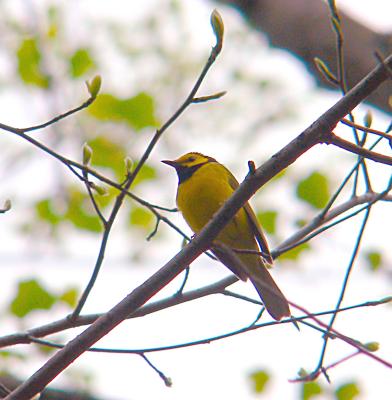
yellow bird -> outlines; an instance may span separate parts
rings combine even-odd
[[[242,280],[250,279],[258,293],[269,314],[276,320],[291,316],[289,305],[285,297],[276,284],[265,266],[273,262],[267,242],[255,215],[249,204],[246,203],[216,237],[211,247],[215,255],[233,272]],[[195,152],[186,154],[175,160],[163,160],[162,162],[175,168],[178,178],[177,205],[187,223],[196,235],[207,224],[240,184],[228,169],[211,157]],[[235,250],[247,250],[254,251],[254,254],[241,252]],[[261,250],[265,257],[255,254]],[[228,247],[233,251],[227,251]]]

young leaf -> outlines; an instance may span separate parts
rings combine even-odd
[[[276,228],[277,212],[272,210],[267,210],[269,211],[259,212],[257,215],[258,220],[259,220],[262,227],[267,233],[274,234],[276,233]]]
[[[147,127],[156,127],[158,124],[155,114],[154,99],[146,93],[142,92],[135,96],[124,99],[119,98],[109,94],[100,94],[92,105],[88,109],[89,113],[94,117],[100,120],[126,123],[137,131]]]
[[[69,199],[68,208],[64,216],[64,218],[71,222],[75,227],[92,232],[102,232],[102,225],[98,215],[96,215],[94,211],[88,212],[86,209],[87,201],[89,202],[88,196],[86,194],[72,188],[71,187],[69,194]]]
[[[31,312],[38,309],[42,309],[46,310],[50,309],[55,302],[57,298],[50,293],[36,280],[32,279],[33,280],[28,280],[19,282],[18,287],[18,292],[16,296],[10,305],[10,309],[11,313],[19,318],[23,318],[24,317]]]
[[[141,207],[133,207],[130,213],[129,220],[130,224],[133,226],[137,226],[142,228],[147,229],[151,228],[152,222],[154,218],[151,212]]]
[[[252,373],[249,376],[253,384],[253,389],[255,393],[261,393],[265,390],[265,386],[268,381],[269,381],[270,377],[269,373],[264,370],[260,370]]]
[[[325,79],[329,82],[334,83],[332,84],[338,85],[339,83],[338,79],[336,77],[329,68],[326,63],[317,57],[315,57],[314,60],[315,64],[317,68]]]
[[[93,166],[109,168],[113,171],[118,179],[123,179],[124,177],[123,159],[125,158],[126,154],[125,149],[114,141],[112,141],[106,136],[101,135],[96,137],[90,141],[88,143],[94,155],[92,158],[91,163]]]
[[[323,390],[321,386],[316,382],[304,382],[302,385],[302,392],[301,399],[304,400],[308,400],[320,394],[322,394]]]
[[[72,78],[77,78],[83,75],[91,69],[95,67],[95,63],[88,49],[84,48],[80,48],[75,51],[72,55],[70,59],[70,74]]]
[[[98,185],[93,182],[90,184],[92,189],[100,196],[106,196],[110,193],[109,192],[104,186]]]
[[[87,165],[90,163],[93,153],[93,152],[90,146],[86,143],[85,142],[82,148],[82,152],[83,158],[82,156],[83,164],[83,165]]]
[[[35,205],[35,210],[39,218],[44,221],[47,222],[52,225],[56,225],[61,221],[62,217],[62,216],[55,212],[54,208],[53,207],[52,200],[48,198],[38,201]]]
[[[321,209],[326,206],[330,197],[330,193],[328,180],[326,176],[319,172],[315,171],[307,177],[298,183],[296,193],[297,197],[318,209]]]
[[[41,54],[39,50],[38,45],[36,38],[27,38],[22,41],[17,52],[18,68],[18,72],[21,78],[25,83],[30,84],[37,86],[41,88],[49,88],[49,79],[48,75],[44,74],[41,67]]]
[[[369,266],[372,271],[377,271],[380,267],[382,264],[382,255],[380,252],[376,251],[370,251],[365,254],[365,255],[367,262]]]
[[[131,157],[127,156],[124,160],[125,167],[127,175],[128,173],[129,175],[132,171],[133,167],[133,161]]]
[[[77,303],[79,293],[77,288],[70,288],[65,291],[59,296],[59,300],[69,305],[71,309],[72,308],[75,307]]]
[[[339,386],[335,392],[336,399],[339,400],[352,400],[356,398],[360,393],[360,391],[358,385],[354,382],[352,382]]]
[[[369,342],[364,344],[364,347],[371,352],[375,352],[379,350],[380,346],[380,343],[378,342]]]
[[[91,97],[91,98],[95,100],[101,88],[102,82],[102,77],[99,75],[95,75],[91,81],[87,81],[85,82],[89,93]]]
[[[211,15],[210,21],[213,29],[213,31],[216,37],[217,45],[216,45],[220,50],[222,47],[224,31],[224,26],[222,17],[216,9],[214,9]]]
[[[304,243],[284,253],[279,256],[279,260],[289,260],[294,261],[298,259],[301,254],[305,251],[306,251],[310,250],[310,246],[308,243]]]
[[[152,180],[156,178],[156,170],[152,167],[145,163],[136,177],[133,185],[135,186],[145,181]]]

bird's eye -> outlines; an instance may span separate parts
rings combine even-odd
[[[190,157],[189,156],[188,161],[191,162],[195,161],[195,157]]]

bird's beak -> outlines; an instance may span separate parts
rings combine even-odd
[[[176,161],[172,160],[162,160],[161,162],[170,166],[176,168],[178,164],[177,163]]]

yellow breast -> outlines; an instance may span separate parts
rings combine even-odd
[[[228,179],[227,170],[221,165],[217,163],[207,163],[197,170],[190,178],[179,185],[177,195],[177,204],[184,218],[193,231],[197,233],[207,224],[218,210],[232,194],[234,190],[230,185]],[[252,249],[257,249],[257,245],[250,227],[247,215],[242,208],[218,236],[216,240],[220,241],[233,248]]]

